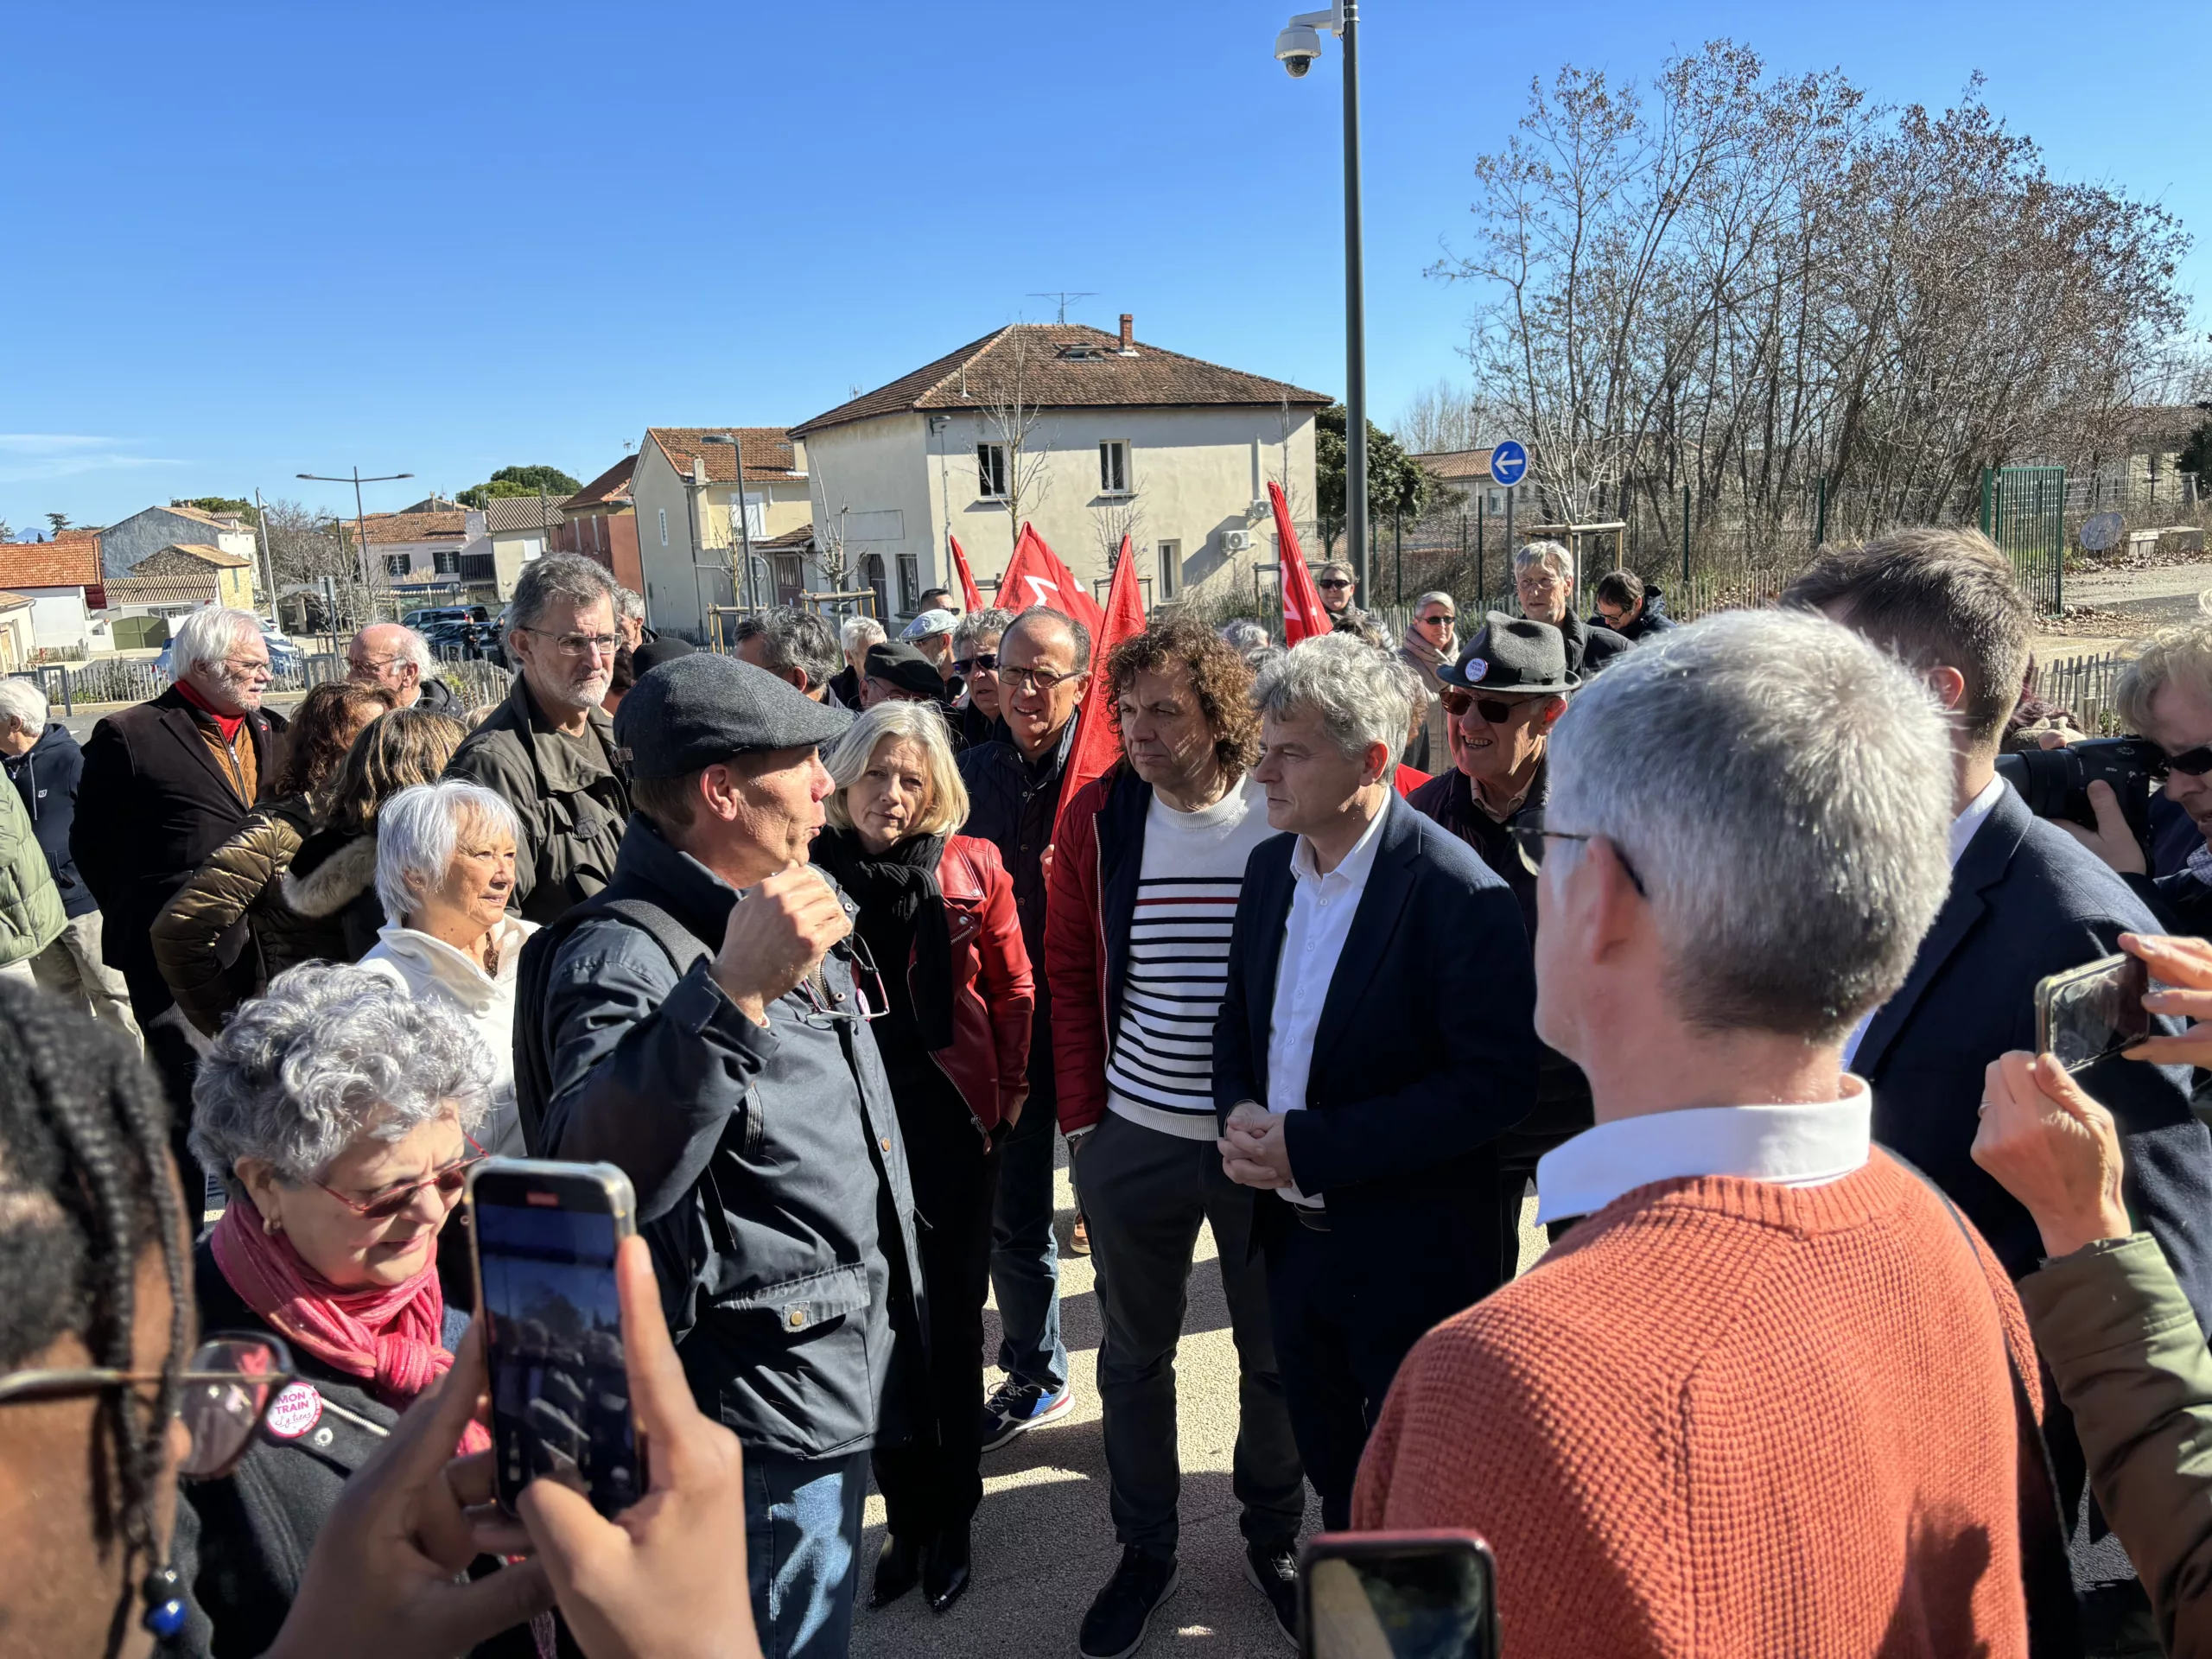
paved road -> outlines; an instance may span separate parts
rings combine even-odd
[[[81,743],[89,736],[97,722],[106,715],[135,705],[125,703],[91,705],[79,703],[74,715],[58,717],[67,730]],[[264,706],[274,711],[289,715],[304,697],[304,692],[274,693],[264,699]]]
[[[978,1654],[1072,1655],[1081,1617],[1119,1559],[1110,1519],[1094,1373],[1101,1329],[1090,1262],[1067,1250],[1073,1211],[1063,1146],[1056,1180],[1064,1336],[1070,1350],[1077,1409],[1056,1424],[1032,1431],[984,1459],[985,1493],[973,1533],[976,1583],[949,1615],[935,1617],[916,1591],[887,1610],[870,1611],[865,1600],[885,1520],[881,1497],[870,1494],[852,1652],[861,1659],[964,1659]],[[1142,1654],[1235,1659],[1292,1651],[1245,1577],[1230,1468],[1236,1424],[1236,1359],[1211,1234],[1201,1231],[1178,1363],[1179,1435],[1182,1469],[1180,1586],[1156,1618]],[[1523,1268],[1541,1251],[1542,1235],[1524,1226]],[[986,1314],[986,1355],[995,1354],[999,1336],[995,1309]],[[1319,1530],[1319,1500],[1309,1501],[1306,1530]]]

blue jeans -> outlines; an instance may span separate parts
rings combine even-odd
[[[1053,1173],[1056,1117],[1052,1101],[1031,1098],[1016,1127],[1002,1141],[992,1236],[991,1276],[1003,1332],[997,1363],[1012,1378],[1056,1393],[1066,1384],[1069,1358],[1061,1338],[1058,1290],[1058,1248],[1053,1229]]]
[[[868,1452],[861,1452],[825,1459],[803,1459],[747,1448],[745,1453],[747,1565],[755,1623],[765,1659],[844,1659],[849,1650],[857,1580],[855,1557],[861,1537],[863,1509],[868,1481]]]

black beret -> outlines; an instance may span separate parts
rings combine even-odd
[[[626,752],[632,777],[643,779],[673,779],[727,760],[734,753],[819,745],[842,735],[851,718],[847,712],[817,703],[772,673],[720,654],[692,651],[643,673],[622,701],[613,719],[617,745]]]
[[[865,658],[865,677],[881,680],[901,691],[942,702],[945,695],[944,681],[935,664],[911,645],[893,641],[873,645]]]

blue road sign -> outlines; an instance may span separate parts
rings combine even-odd
[[[1521,481],[1527,469],[1528,459],[1525,447],[1517,441],[1508,439],[1496,443],[1491,453],[1490,471],[1493,482],[1510,486]]]

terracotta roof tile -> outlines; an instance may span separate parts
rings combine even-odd
[[[755,550],[759,551],[800,550],[810,549],[813,543],[813,526],[810,523],[775,537],[754,543]]]
[[[604,505],[629,504],[632,500],[632,480],[636,461],[635,454],[628,454],[559,505],[563,511],[581,510]]]
[[[0,589],[0,610],[9,610],[32,605],[35,601],[31,597]]]
[[[211,569],[204,581],[176,576],[132,576],[110,579],[105,585],[105,596],[110,607],[132,604],[195,603],[213,601],[219,596],[215,574]]]
[[[240,517],[235,513],[219,516],[193,506],[179,505],[172,505],[162,510],[230,531],[235,531],[245,528]]]
[[[1135,341],[1132,355],[1122,354],[1120,336],[1077,324],[1019,324],[1005,327],[938,360],[792,429],[798,437],[817,429],[908,410],[985,407],[1010,393],[1019,376],[1024,398],[1041,407],[1159,407],[1274,404],[1285,401],[1304,408],[1332,403],[1329,396]]]
[[[0,582],[11,588],[92,586],[102,582],[100,541],[99,531],[67,531],[43,543],[0,543]]]
[[[448,512],[366,515],[365,531],[369,544],[410,543],[449,539],[459,541],[467,538],[466,511],[456,510]],[[356,528],[355,522],[350,519],[340,521],[340,529],[350,540]]]
[[[194,543],[174,543],[157,550],[162,552],[175,551],[190,556],[212,566],[225,569],[249,568],[252,561],[243,556],[226,551],[214,546]]]
[[[1490,448],[1459,451],[1421,454],[1412,457],[1414,462],[1435,479],[1456,481],[1490,482]]]
[[[648,428],[646,441],[658,443],[678,473],[689,474],[694,457],[703,460],[709,482],[734,483],[737,476],[732,445],[704,443],[706,436],[736,435],[741,440],[747,481],[767,481],[805,476],[798,467],[789,430],[784,428],[702,427],[687,429]]]
[[[539,529],[542,525],[556,526],[562,523],[559,503],[549,497],[543,500],[535,494],[528,496],[493,497],[488,499],[484,510],[486,531],[505,532]]]

